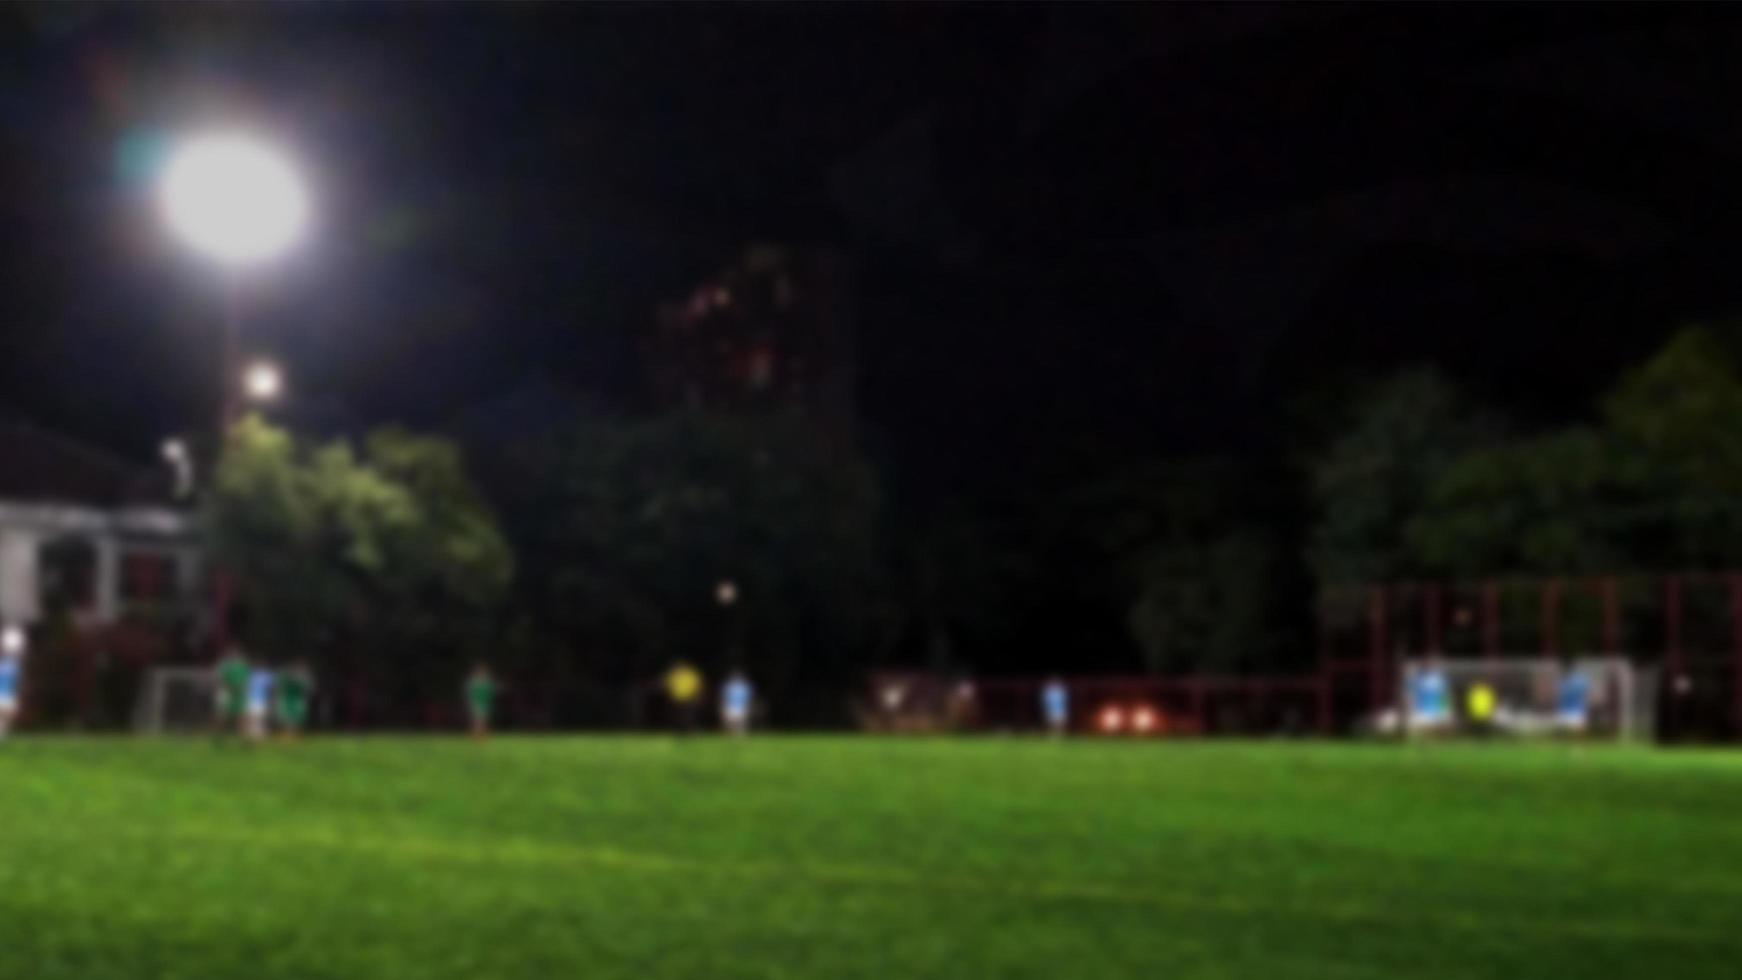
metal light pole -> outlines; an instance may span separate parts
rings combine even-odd
[[[175,150],[164,172],[159,189],[159,202],[169,230],[192,249],[225,268],[222,332],[220,343],[221,373],[218,450],[221,455],[242,410],[240,383],[242,314],[240,273],[285,252],[302,236],[310,208],[304,183],[286,156],[268,144],[242,133],[216,133],[189,138]],[[230,582],[220,569],[215,587],[213,634],[219,648],[227,645]],[[276,394],[276,371],[270,394]]]
[[[744,623],[742,610],[739,605],[740,593],[738,584],[732,579],[723,579],[716,586],[714,596],[719,607],[728,621],[725,625],[726,641],[723,652],[724,658],[721,668],[727,671],[741,668]]]

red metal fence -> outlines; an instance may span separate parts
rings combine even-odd
[[[1530,578],[1493,578],[1463,582],[1401,582],[1326,590],[1319,599],[1321,665],[1337,726],[1390,704],[1396,688],[1400,661],[1425,655],[1500,657],[1617,654],[1662,670],[1665,697],[1660,714],[1665,735],[1682,738],[1742,738],[1742,572],[1689,573],[1656,576],[1636,575]]]

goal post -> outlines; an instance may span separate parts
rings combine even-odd
[[[1518,738],[1575,737],[1617,740],[1645,739],[1655,730],[1656,674],[1636,668],[1626,657],[1592,656],[1570,659],[1547,658],[1417,659],[1403,662],[1393,728],[1406,737],[1504,736]]]
[[[196,667],[160,667],[149,671],[141,688],[134,718],[135,731],[146,734],[199,733],[209,731],[214,727],[217,715],[217,692],[216,679],[211,669]]]

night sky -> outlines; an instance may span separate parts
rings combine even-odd
[[[318,228],[303,249],[246,284],[250,343],[288,362],[300,412],[343,427],[391,420],[444,429],[527,386],[556,385],[613,405],[635,389],[634,342],[660,299],[678,295],[753,239],[839,244],[860,261],[860,401],[866,445],[902,486],[994,486],[1028,470],[1161,456],[1283,453],[1327,393],[1400,364],[1436,362],[1487,400],[1529,421],[1565,419],[1682,321],[1732,312],[1742,291],[1742,18],[1710,7],[1185,5],[492,6],[7,7],[0,11],[0,410],[146,459],[164,434],[208,424],[215,410],[217,281],[160,231],[149,198],[151,167],[171,133],[212,118],[251,119],[301,152],[318,196]]]

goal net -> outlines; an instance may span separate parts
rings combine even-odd
[[[217,689],[214,674],[210,669],[194,667],[155,668],[146,675],[135,711],[135,730],[148,734],[205,732],[215,727],[217,713]]]
[[[1519,737],[1578,737],[1632,739],[1648,737],[1653,728],[1656,698],[1654,673],[1640,670],[1623,657],[1589,657],[1571,660],[1547,659],[1423,659],[1404,662],[1393,728],[1408,736],[1501,735]]]

